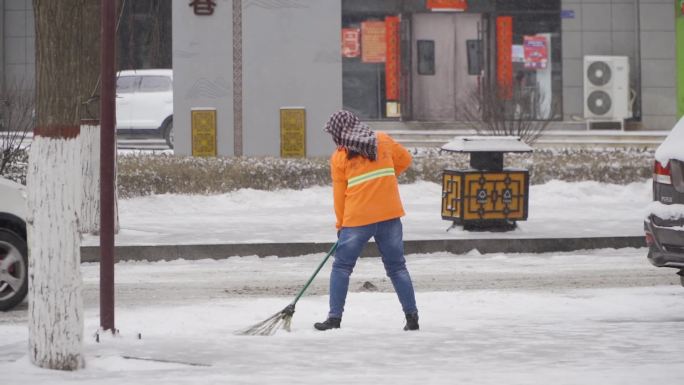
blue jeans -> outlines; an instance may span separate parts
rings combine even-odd
[[[373,237],[382,256],[382,260],[388,277],[390,278],[405,313],[413,313],[417,312],[415,296],[411,278],[406,266],[404,257],[402,224],[399,218],[363,226],[353,227],[343,227],[340,232],[330,278],[329,317],[341,318],[343,313],[349,284],[349,278],[364,245]]]

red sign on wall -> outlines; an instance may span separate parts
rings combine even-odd
[[[544,69],[547,67],[548,57],[547,42],[545,36],[524,36],[524,42],[523,44],[525,68],[536,69]]]
[[[427,8],[434,11],[465,11],[467,8],[467,0],[427,0]]]
[[[367,63],[380,63],[385,62],[386,54],[386,36],[385,21],[367,21],[361,23],[361,41],[362,62]]]
[[[349,58],[354,58],[359,56],[361,52],[360,33],[360,29],[356,28],[343,28],[341,37],[342,41],[342,56]]]
[[[388,16],[385,18],[386,34],[386,59],[385,64],[386,86],[386,99],[389,101],[399,101],[400,59],[399,28],[400,20],[398,16]]]
[[[497,18],[496,22],[497,38],[497,84],[499,92],[499,97],[509,100],[512,96],[513,77],[512,58],[512,43],[513,25],[511,16],[502,16]]]

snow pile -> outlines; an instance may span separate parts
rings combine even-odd
[[[332,204],[332,190],[330,186],[319,186],[300,190],[285,189],[274,191],[243,189],[224,194],[212,195],[181,195],[165,194],[121,200],[119,206],[121,230],[117,237],[117,245],[180,244],[314,242],[327,242],[335,239],[335,219]],[[645,181],[624,185],[608,184],[589,181],[570,183],[562,181],[553,181],[542,185],[531,186],[529,197],[529,216],[527,221],[518,222],[518,228],[511,232],[499,233],[495,237],[508,238],[626,236],[643,236],[643,210],[651,201],[651,181]],[[417,182],[399,185],[406,215],[403,219],[405,240],[461,239],[492,238],[491,233],[463,231],[460,227],[445,232],[452,222],[441,219],[441,183]],[[98,238],[86,236],[85,245],[98,245]]]
[[[664,204],[658,201],[654,201],[649,204],[646,208],[645,214],[646,218],[652,214],[656,216],[661,219],[671,221],[676,221],[684,219],[684,204]]]

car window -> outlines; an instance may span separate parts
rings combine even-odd
[[[162,92],[171,90],[171,79],[167,77],[163,76],[143,76],[140,87],[140,92]]]
[[[133,93],[135,90],[140,77],[135,76],[122,76],[117,79],[117,93]]]

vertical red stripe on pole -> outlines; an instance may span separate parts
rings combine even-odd
[[[513,74],[512,63],[512,46],[513,22],[511,16],[502,16],[497,18],[497,83],[499,92],[499,96],[505,99],[510,99],[512,96]]]
[[[101,153],[100,174],[101,225],[100,232],[100,321],[102,329],[115,332],[114,311],[114,210],[115,150],[116,146],[115,127],[115,93],[116,83],[115,60],[115,30],[116,0],[102,0],[101,5],[101,118],[101,138],[100,149]]]
[[[386,75],[386,99],[389,101],[399,101],[400,67],[400,56],[399,33],[399,26],[400,20],[398,16],[387,16],[385,19],[386,34],[385,32],[386,46],[385,75]]]

